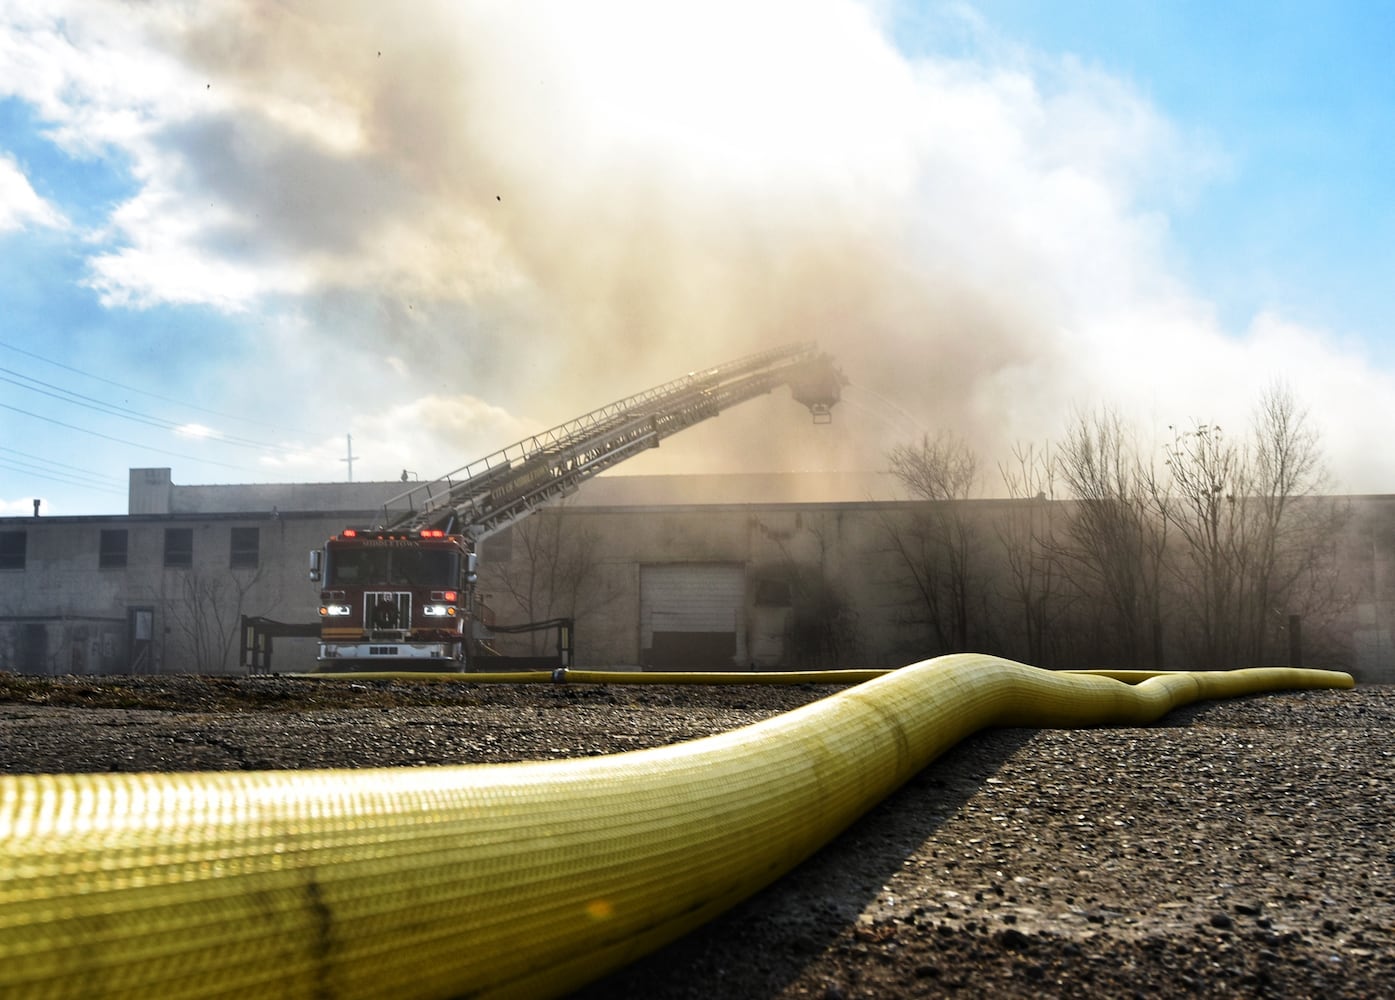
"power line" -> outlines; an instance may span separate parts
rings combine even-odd
[[[202,457],[175,452],[119,438],[94,431],[25,410],[8,404],[0,403],[1,408],[68,429],[106,440],[151,452],[244,472],[248,471],[245,467],[217,461]]]
[[[86,481],[59,473],[41,471],[38,467],[31,466],[27,463],[15,463],[8,459],[0,457],[0,468],[20,473],[27,477],[42,479],[67,485],[112,494],[121,494],[127,491],[109,483],[105,484],[93,481]]]
[[[151,392],[91,373],[19,347],[4,341],[0,341],[0,349],[4,349],[101,383],[143,396],[180,406],[194,411],[254,425],[279,430],[286,430],[313,435],[315,432],[302,428],[290,427],[215,410]]]
[[[62,469],[96,480],[110,483],[114,485],[120,483],[117,478],[109,476],[102,476],[91,473],[87,468],[65,464],[45,456],[41,456],[16,450],[8,447],[0,446],[0,451],[16,457],[21,460],[30,460],[46,466]]]
[[[69,478],[74,481],[85,480],[96,487],[119,487],[121,480],[113,476],[101,476],[89,470],[55,461],[41,455],[35,455],[0,446],[0,460],[13,470],[35,470]]]
[[[182,425],[162,418],[154,417],[69,390],[22,374],[6,368],[0,368],[0,380],[20,387],[29,391],[68,403],[160,429],[177,432]],[[282,447],[218,433],[208,439],[236,446],[268,451],[284,451]]]

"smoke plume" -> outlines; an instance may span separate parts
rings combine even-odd
[[[374,416],[388,422],[417,395],[471,398],[470,412],[511,413],[488,430],[532,420],[540,428],[693,368],[787,341],[814,338],[838,359],[852,384],[830,430],[761,402],[646,456],[640,470],[882,469],[889,446],[921,431],[954,430],[993,463],[1016,441],[1049,437],[1074,406],[1121,405],[1147,424],[1239,418],[1285,364],[1277,343],[1294,340],[1315,365],[1294,387],[1317,411],[1329,401],[1323,380],[1353,365],[1319,336],[1263,315],[1247,330],[1225,331],[1172,275],[1165,222],[1175,191],[1204,183],[1208,152],[1191,145],[1126,85],[1063,61],[904,56],[875,7],[847,1],[568,4],[249,2],[147,14],[149,32],[204,88],[148,136],[171,168],[152,172],[129,217],[158,201],[210,206],[189,245],[224,268],[209,276],[262,302],[293,302],[305,348],[316,351],[328,337],[354,353],[365,385],[390,362],[401,379]],[[154,294],[157,262],[99,260],[97,282],[110,296]],[[982,25],[951,13],[922,29],[976,36]],[[441,472],[478,444],[467,436],[442,438]],[[1390,379],[1355,366],[1353,393],[1388,390]]]

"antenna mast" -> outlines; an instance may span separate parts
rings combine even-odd
[[[351,434],[346,434],[346,457],[339,460],[347,463],[347,481],[353,483],[353,461],[357,456],[353,456],[352,439]]]

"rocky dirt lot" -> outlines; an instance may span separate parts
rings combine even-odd
[[[584,1000],[618,997],[688,998],[1019,997],[1375,997],[1395,995],[1395,688],[1366,687],[1351,691],[1285,693],[1189,706],[1150,728],[986,731],[950,751],[794,873],[689,937],[580,993]],[[0,772],[405,766],[582,756],[665,744],[743,725],[837,691],[827,687],[534,686],[287,678],[26,678],[0,674]]]

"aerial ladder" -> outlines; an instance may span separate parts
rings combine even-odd
[[[808,407],[817,423],[827,423],[845,380],[828,355],[820,353],[812,341],[774,348],[687,375],[613,403],[511,445],[438,478],[415,484],[384,503],[371,527],[347,529],[311,555],[311,579],[322,581],[320,661],[338,668],[370,662],[413,660],[466,662],[473,639],[477,544],[549,503],[574,492],[584,481],[658,444],[664,438],[783,385],[789,385],[794,398]]]
[[[384,503],[377,527],[404,529],[438,528],[467,535],[476,542],[511,525],[541,505],[574,491],[583,481],[644,450],[658,446],[661,440],[738,404],[789,383],[797,399],[811,409],[817,422],[826,422],[843,380],[827,355],[820,354],[813,341],[780,347],[687,375],[599,409],[507,447],[434,480],[417,484]]]

